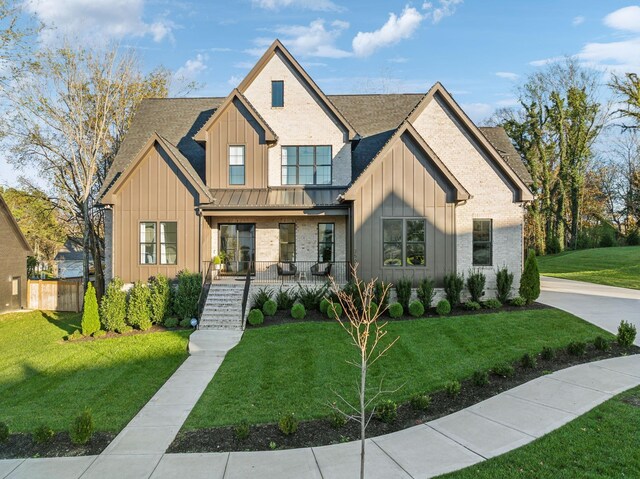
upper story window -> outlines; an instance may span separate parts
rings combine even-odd
[[[473,266],[492,266],[492,219],[473,219]]]
[[[239,146],[229,146],[229,185],[245,185],[245,148],[243,144]]]
[[[282,185],[331,185],[332,181],[332,150],[331,146],[286,146],[282,148]]]
[[[277,81],[272,81],[272,107],[284,107],[284,81],[279,80]]]
[[[383,219],[383,266],[425,266],[426,256],[426,220],[421,219]]]

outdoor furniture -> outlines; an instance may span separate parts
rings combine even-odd
[[[311,272],[312,276],[320,276],[325,277],[330,275],[332,266],[332,263],[315,263],[311,268]]]
[[[278,276],[284,280],[285,277],[291,277],[295,278],[298,270],[294,263],[278,263],[277,268]]]

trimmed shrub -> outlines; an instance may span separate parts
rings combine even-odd
[[[297,320],[303,319],[306,315],[306,310],[303,304],[299,303],[295,303],[291,310],[291,316],[295,319],[299,319]]]
[[[298,301],[303,305],[306,310],[310,311],[315,310],[319,310],[319,306],[321,301],[326,295],[327,291],[327,287],[319,287],[305,286],[299,285],[298,297]]]
[[[0,422],[0,443],[4,443],[8,440],[10,433],[9,426],[4,422]]]
[[[157,324],[161,324],[169,313],[171,295],[170,294],[170,287],[168,278],[163,275],[156,275],[158,276],[153,276],[149,279],[150,299],[149,297],[150,309],[150,315],[152,323]]]
[[[428,278],[423,278],[419,283],[417,290],[417,296],[424,306],[425,309],[429,309],[431,307],[435,293],[435,285],[433,281]]]
[[[323,298],[320,303],[319,308],[321,313],[323,314],[327,314],[327,312],[328,308],[331,303],[330,302],[327,298]]]
[[[533,303],[540,295],[540,275],[534,250],[529,250],[520,282],[519,294],[529,304]]]
[[[404,310],[402,305],[398,302],[393,302],[395,303],[391,303],[388,309],[389,316],[392,318],[399,318],[404,314]]]
[[[505,266],[496,272],[496,287],[497,289],[496,298],[503,304],[507,303],[511,294],[514,276],[512,272],[511,274]]]
[[[468,302],[464,303],[464,308],[468,310],[473,311],[479,310],[482,308],[481,307],[480,303],[473,301],[466,301]]]
[[[401,304],[404,310],[408,310],[410,300],[411,296],[412,284],[411,280],[406,279],[402,279],[397,282],[395,286],[397,299],[397,302]]]
[[[362,304],[360,296],[358,292],[358,287],[355,281],[351,280],[346,283],[342,289],[342,291],[352,299],[354,305],[358,310],[362,310]],[[364,282],[360,280],[360,288],[364,288]]]
[[[187,318],[180,320],[179,323],[180,327],[185,328],[191,328],[191,319]]]
[[[179,324],[179,322],[177,318],[173,317],[169,317],[164,320],[164,326],[171,329],[176,328]]]
[[[386,309],[389,303],[389,299],[388,288],[387,290],[387,294],[384,294],[385,288],[389,285],[382,281],[376,281],[374,288],[374,299],[375,303],[379,305],[381,308]]]
[[[506,363],[495,366],[492,370],[493,374],[506,378],[510,377],[514,375],[514,369],[512,365]]]
[[[448,300],[444,299],[440,300],[437,304],[436,309],[437,314],[442,316],[447,315],[451,312],[451,306]]]
[[[498,309],[502,307],[502,303],[497,299],[492,298],[487,300],[483,303],[483,307],[487,309]]]
[[[290,435],[296,432],[298,428],[298,421],[295,417],[293,413],[287,413],[282,416],[279,420],[278,427],[281,432],[286,435]]]
[[[84,337],[80,330],[75,330],[74,332],[69,335],[66,336],[66,340],[68,341],[72,341],[80,339]]]
[[[102,326],[106,331],[110,331],[121,332],[126,325],[127,303],[127,293],[123,289],[124,284],[121,279],[116,277],[107,286],[105,294],[102,298],[100,306],[100,318]]]
[[[369,315],[372,319],[378,312],[379,308],[378,304],[372,301],[369,305]]]
[[[423,392],[419,392],[412,395],[410,399],[410,405],[414,410],[425,411],[428,409],[431,403],[431,397],[427,393]]]
[[[586,351],[586,343],[581,341],[572,341],[574,342],[570,342],[567,346],[567,351],[570,355],[577,356],[579,357],[584,355]]]
[[[525,353],[520,359],[520,363],[523,368],[526,368],[531,369],[536,367],[537,365],[537,361],[534,355],[533,355],[529,353]]]
[[[473,373],[472,378],[472,382],[477,386],[481,387],[487,385],[489,382],[489,376],[487,371],[478,370]]]
[[[262,310],[265,316],[272,316],[276,313],[277,309],[277,304],[276,302],[272,300],[268,300],[268,301],[264,303]]]
[[[263,310],[264,305],[267,301],[271,300],[271,290],[266,288],[260,288],[253,294],[252,299],[252,304],[251,308],[254,309]]]
[[[75,418],[69,432],[71,440],[74,444],[86,444],[91,438],[95,429],[94,423],[90,409],[85,409],[82,413]]]
[[[616,240],[615,235],[613,231],[609,229],[602,231],[602,235],[599,242],[599,246],[602,247],[612,247],[616,245]]]
[[[482,297],[485,293],[484,290],[486,282],[486,276],[482,272],[478,271],[472,271],[466,281],[466,285],[471,297],[471,301],[479,303]]]
[[[341,317],[343,313],[343,309],[340,303],[336,302],[331,302],[333,303],[330,303],[327,309],[327,315],[329,319],[337,319]]]
[[[527,300],[520,296],[517,296],[510,301],[510,304],[513,306],[519,307],[523,307],[527,305]]]
[[[99,316],[98,305],[95,290],[92,283],[89,282],[84,297],[84,305],[81,323],[82,334],[86,336],[90,335],[99,330],[101,326]]]
[[[376,406],[375,411],[375,415],[377,419],[385,423],[392,423],[397,417],[397,403],[391,400],[384,400]]]
[[[141,282],[136,282],[129,292],[128,311],[127,316],[128,324],[140,330],[147,330],[152,326],[149,300],[150,298],[150,291],[148,287]]]
[[[258,309],[252,309],[249,313],[247,317],[247,320],[250,325],[255,326],[263,324],[264,320],[264,316],[262,311]]]
[[[329,416],[329,421],[332,427],[338,429],[345,426],[348,420],[346,416],[338,411],[334,409],[332,409]]]
[[[121,332],[121,334],[124,334],[129,333],[133,331],[133,328],[131,326],[127,325],[125,325],[125,326]]]
[[[246,419],[242,419],[234,428],[234,432],[236,439],[241,440],[248,438],[250,431],[250,424]]]
[[[99,331],[95,331],[92,335],[92,337],[97,338],[103,337],[107,334],[106,331],[102,330],[97,330]]]
[[[183,270],[177,273],[178,284],[173,301],[173,310],[180,320],[189,319],[196,317],[198,313],[198,303],[202,288],[202,276],[198,273],[191,273],[187,270]]]
[[[409,304],[409,312],[411,316],[416,317],[421,317],[424,315],[425,309],[423,303],[417,300],[413,301]]]
[[[624,348],[629,348],[634,342],[637,332],[636,327],[629,322],[622,320],[619,325],[617,335],[617,341],[620,346]]]
[[[455,397],[460,394],[461,389],[461,385],[459,381],[455,380],[446,383],[445,388],[445,392],[451,397]]]
[[[290,310],[295,303],[297,296],[296,292],[290,289],[285,289],[281,287],[277,293],[275,299],[279,310]]]
[[[449,275],[445,275],[444,280],[444,288],[447,300],[448,300],[450,305],[454,307],[461,303],[460,297],[463,289],[464,283],[464,275],[451,274]]]
[[[53,429],[45,424],[41,424],[43,425],[38,426],[33,433],[33,441],[38,444],[42,444],[49,443],[53,439],[54,433]]]
[[[609,350],[610,348],[610,343],[608,340],[601,336],[597,336],[594,341],[594,346],[597,350],[605,352]]]
[[[554,359],[556,355],[555,350],[547,346],[544,346],[540,354],[543,360],[550,360]]]

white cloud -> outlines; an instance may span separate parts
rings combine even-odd
[[[584,23],[585,19],[585,17],[583,16],[577,16],[572,19],[572,25],[574,26],[578,26]]]
[[[495,108],[491,104],[485,103],[467,103],[463,104],[460,104],[465,113],[476,123],[477,123],[486,118],[492,114]]]
[[[177,78],[183,78],[192,79],[207,68],[205,61],[209,58],[205,55],[201,54],[197,54],[195,58],[187,60],[184,65],[177,70],[175,74]]]
[[[517,98],[509,97],[511,98],[507,98],[497,101],[496,104],[499,107],[511,107],[516,106],[520,104],[518,99]]]
[[[519,77],[519,75],[515,73],[511,72],[504,72],[500,71],[502,72],[496,72],[495,75],[500,78],[506,79],[512,81],[516,81]]]
[[[385,24],[379,29],[372,32],[358,32],[352,42],[353,50],[356,56],[365,57],[370,55],[376,50],[399,42],[412,36],[424,18],[422,14],[412,7],[407,6],[399,16],[393,13],[389,13],[389,18]]]
[[[408,58],[404,57],[395,57],[393,58],[389,58],[387,61],[391,63],[395,63],[399,64],[408,62]]]
[[[252,0],[252,4],[257,7],[272,10],[276,10],[282,8],[291,7],[315,11],[343,11],[344,9],[330,0]]]
[[[628,40],[606,43],[589,43],[584,46],[577,56],[584,63],[594,68],[604,69],[619,72],[640,72],[640,37],[636,37]]]
[[[555,63],[564,59],[566,58],[563,56],[555,56],[553,57],[549,57],[549,58],[531,61],[528,63],[532,66],[534,66],[538,67],[547,65],[551,63]]]
[[[159,42],[167,38],[172,39],[172,30],[176,27],[173,22],[165,18],[158,18],[152,22],[143,20],[144,0],[27,0],[25,4],[26,11],[34,15],[47,26],[41,33],[41,38],[46,42],[52,42],[61,37],[60,33],[92,43],[98,43],[114,39],[118,40],[128,36],[138,37],[151,36],[155,42]]]
[[[243,77],[233,75],[228,79],[227,83],[234,88],[238,86],[243,79]]]
[[[457,6],[463,3],[463,0],[439,0],[438,5],[434,7],[434,4],[431,2],[424,2],[422,6],[423,10],[427,10],[426,16],[431,17],[432,23],[435,24],[439,23],[443,18],[453,15],[455,13]]]
[[[628,31],[636,33],[640,33],[640,6],[629,6],[617,10],[604,17],[604,24],[611,28],[618,30]]]
[[[254,62],[246,61],[241,61],[239,62],[235,62],[233,65],[234,68],[245,69],[251,69],[255,64]]]

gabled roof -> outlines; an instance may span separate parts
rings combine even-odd
[[[0,209],[5,209],[9,222],[10,226],[14,229],[15,235],[22,244],[25,250],[29,255],[33,255],[33,252],[26,238],[22,232],[18,224],[9,207],[2,196],[0,194]]]
[[[366,173],[376,162],[381,160],[397,141],[399,141],[403,134],[408,134],[418,145],[434,164],[440,172],[453,187],[456,192],[456,201],[464,201],[470,199],[471,195],[455,177],[408,120],[405,120],[396,130],[368,165],[343,194],[344,198],[348,200],[353,199],[349,194],[359,188],[365,180]]]
[[[194,187],[206,198],[211,200],[210,192],[187,158],[185,158],[178,148],[156,132],[153,133],[144,146],[122,172],[114,180],[109,189],[102,199],[102,203],[109,204],[113,202],[112,194],[113,196],[131,175],[150,149],[158,144],[172,160]]]
[[[440,82],[436,82],[433,86],[424,96],[423,98],[409,114],[406,119],[410,122],[413,123],[433,100],[437,98],[444,102],[450,109],[459,123],[465,128],[467,132],[481,147],[485,154],[489,156],[503,173],[516,187],[519,191],[519,201],[529,201],[533,200],[533,195],[528,186],[518,175],[510,165],[500,154],[492,144],[482,133],[476,125],[471,120]]]
[[[226,97],[224,102],[220,105],[193,138],[195,141],[202,142],[206,142],[206,132],[232,103],[236,99],[241,102],[259,124],[265,130],[265,138],[267,142],[277,141],[277,136],[261,115],[257,111],[245,96],[236,88]]]
[[[351,140],[357,137],[357,132],[349,122],[322,91],[313,80],[296,60],[277,38],[269,47],[263,55],[241,82],[237,88],[243,94],[272,58],[275,55],[279,53],[287,60],[292,67],[302,78],[348,132],[348,138]]]

